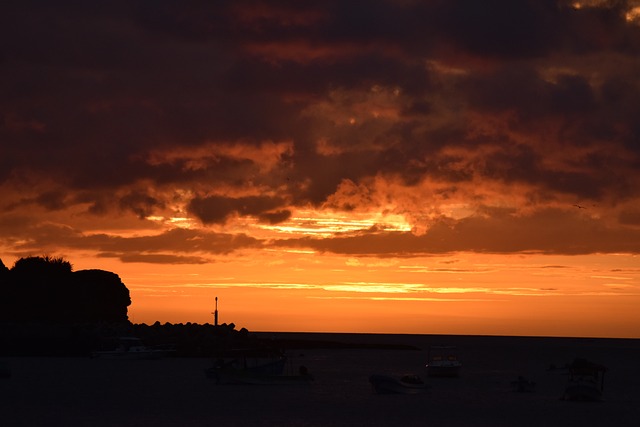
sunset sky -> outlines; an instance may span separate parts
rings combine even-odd
[[[132,293],[131,322],[213,323],[214,297],[219,297],[220,321],[255,331],[307,331],[620,337],[640,338],[640,1],[463,0],[269,1],[205,1],[132,0],[102,1],[17,1],[0,6],[0,258],[9,269],[19,257],[47,255],[67,258],[76,269],[99,268],[117,273]]]

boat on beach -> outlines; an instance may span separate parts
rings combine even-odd
[[[426,392],[429,388],[419,376],[414,374],[409,374],[398,378],[386,375],[374,374],[369,377],[369,380],[375,393],[380,394],[418,394]]]
[[[428,361],[426,367],[428,376],[433,377],[455,377],[459,376],[462,365],[461,361],[458,359],[457,348],[453,346],[430,346],[427,357]]]
[[[144,345],[139,337],[118,337],[107,341],[107,343],[103,344],[103,349],[92,352],[92,357],[96,358],[109,359],[139,360],[142,359],[159,359],[169,354],[171,350],[164,348],[149,347]]]
[[[568,378],[568,382],[562,397],[563,400],[574,401],[598,401],[602,400],[603,394],[605,367],[587,360],[578,358],[573,361],[569,368]]]

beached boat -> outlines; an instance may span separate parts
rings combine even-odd
[[[457,355],[457,348],[452,346],[433,346],[429,348],[428,357],[428,362],[426,366],[428,376],[437,377],[455,377],[459,376],[462,365]]]
[[[380,394],[418,394],[426,392],[429,388],[418,375],[413,374],[405,375],[399,378],[386,375],[374,374],[369,377],[369,380],[375,393]]]
[[[300,366],[297,372],[284,372],[292,370],[288,358],[284,353],[276,349],[236,349],[222,352],[216,358],[212,367],[205,370],[207,378],[215,379],[217,384],[243,384],[266,385],[305,384],[313,381],[313,377],[304,366]]]
[[[107,359],[159,359],[169,354],[171,350],[164,348],[149,347],[145,346],[139,338],[135,337],[116,337],[103,343],[103,349],[93,352],[91,357]]]
[[[568,378],[568,382],[563,395],[562,399],[572,401],[601,401],[603,396],[604,376],[606,369],[604,366],[591,362],[585,359],[575,359],[569,368]]]

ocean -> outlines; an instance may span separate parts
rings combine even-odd
[[[292,348],[287,351],[293,370],[303,364],[316,379],[310,384],[286,385],[221,385],[206,377],[203,371],[213,363],[209,358],[165,358],[158,360],[108,360],[85,358],[4,358],[0,360],[11,372],[11,378],[0,380],[0,425],[7,427],[21,426],[408,426],[638,426],[640,422],[640,340],[612,339],[350,334],[263,333],[278,339],[326,341],[348,344],[337,348]],[[599,402],[571,402],[561,399],[567,380],[566,365],[576,358],[583,358],[606,366],[603,400]],[[463,365],[459,378],[432,378],[426,376],[425,367],[428,347],[437,345],[456,346]],[[419,374],[430,387],[426,393],[413,395],[375,394],[368,379],[374,373],[395,376]],[[516,393],[510,383],[520,375],[536,384],[534,392]]]

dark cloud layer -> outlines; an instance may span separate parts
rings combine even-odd
[[[325,2],[273,1],[187,1],[43,2],[35,0],[2,5],[0,24],[0,228],[24,212],[76,230],[73,218],[127,216],[152,228],[148,218],[186,215],[207,227],[226,227],[237,217],[272,225],[292,221],[295,210],[332,208],[362,212],[390,211],[404,216],[426,235],[373,235],[325,240],[296,239],[284,242],[338,252],[366,253],[361,247],[380,247],[375,253],[424,253],[461,250],[563,253],[638,251],[632,240],[637,233],[640,177],[640,25],[636,1],[608,1],[496,0]],[[129,246],[181,251],[163,239],[181,239],[171,230],[155,239],[100,237],[79,229],[74,238],[62,240],[72,247],[88,247],[125,257]],[[598,233],[594,238],[574,246],[535,238],[586,213],[573,208],[576,203],[597,207],[587,213]],[[2,242],[17,251],[25,239],[46,244],[45,226],[14,227]],[[204,229],[204,252],[260,245],[254,236],[214,238]],[[495,241],[487,247],[473,240],[479,233],[512,228],[531,228],[517,243]],[[441,218],[453,224],[446,233],[446,245],[431,242],[442,231]],[[344,182],[354,183],[366,197],[345,196]],[[465,204],[467,215],[446,214],[450,207]],[[549,211],[559,212],[552,223],[536,220]],[[496,215],[507,204],[519,219]],[[160,254],[148,262],[172,262]],[[185,256],[181,262],[201,262]]]
[[[638,253],[640,249],[640,230],[610,230],[598,222],[584,218],[576,222],[572,216],[559,211],[540,212],[532,217],[519,218],[508,215],[499,215],[495,218],[472,217],[454,224],[444,221],[437,223],[425,234],[418,236],[409,232],[384,233],[377,230],[356,235],[338,236],[331,239],[315,239],[309,238],[282,240],[276,244],[283,247],[309,247],[322,251],[344,254],[355,254],[369,256],[413,256],[417,254],[449,254],[461,251],[481,253],[509,254],[513,253],[582,255],[592,253],[594,240],[598,242],[599,250],[606,253]]]
[[[268,223],[280,222],[278,219],[284,220],[288,218],[286,211],[278,211],[277,208],[283,206],[283,201],[276,198],[260,197],[227,198],[214,196],[203,198],[196,198],[191,201],[189,207],[190,211],[205,224],[216,223],[225,223],[231,215],[262,217],[269,219]]]

